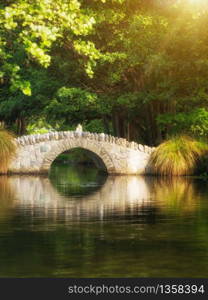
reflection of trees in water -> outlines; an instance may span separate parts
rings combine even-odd
[[[154,197],[157,204],[162,211],[178,213],[179,214],[190,213],[196,210],[196,205],[197,201],[201,198],[200,193],[196,187],[192,178],[188,177],[155,177],[151,178],[151,176],[148,180],[149,182],[149,186],[151,191],[152,197]]]
[[[52,184],[58,191],[61,195],[65,196],[69,196],[69,197],[74,195],[78,196],[87,195],[94,192],[100,188],[105,182],[107,178],[107,175],[101,172],[96,168],[92,167],[88,167],[80,165],[70,166],[58,165],[54,164],[50,173],[50,180]]]

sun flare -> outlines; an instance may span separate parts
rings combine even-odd
[[[196,6],[208,4],[208,0],[188,0],[189,3],[193,5],[198,5]]]

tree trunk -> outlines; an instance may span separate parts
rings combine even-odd
[[[119,121],[119,117],[117,112],[113,112],[112,120],[113,126],[114,135],[120,137],[120,130]]]
[[[17,134],[20,135],[24,135],[26,131],[26,127],[25,120],[24,118],[20,118],[16,120],[17,126]]]
[[[107,118],[107,117],[104,116],[103,119],[104,128],[106,133],[109,134],[110,134],[110,130],[109,121]]]

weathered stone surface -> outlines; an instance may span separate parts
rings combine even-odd
[[[52,163],[57,156],[63,152],[75,148],[80,147],[89,151],[90,151],[93,160],[97,167],[104,169],[110,174],[145,174],[147,173],[150,156],[154,148],[146,146],[140,145],[134,142],[129,142],[124,139],[114,137],[103,133],[99,134],[95,133],[72,131],[66,131],[62,132],[52,132],[40,135],[41,134],[36,135],[24,136],[16,139],[16,141],[18,148],[16,155],[10,165],[9,170],[12,173],[37,173],[48,172]]]
[[[50,145],[44,144],[40,146],[40,152],[46,152],[50,150]]]

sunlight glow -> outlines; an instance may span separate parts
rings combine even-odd
[[[208,4],[208,0],[188,0],[188,1],[190,4],[199,6],[200,4],[200,6],[203,5]]]

